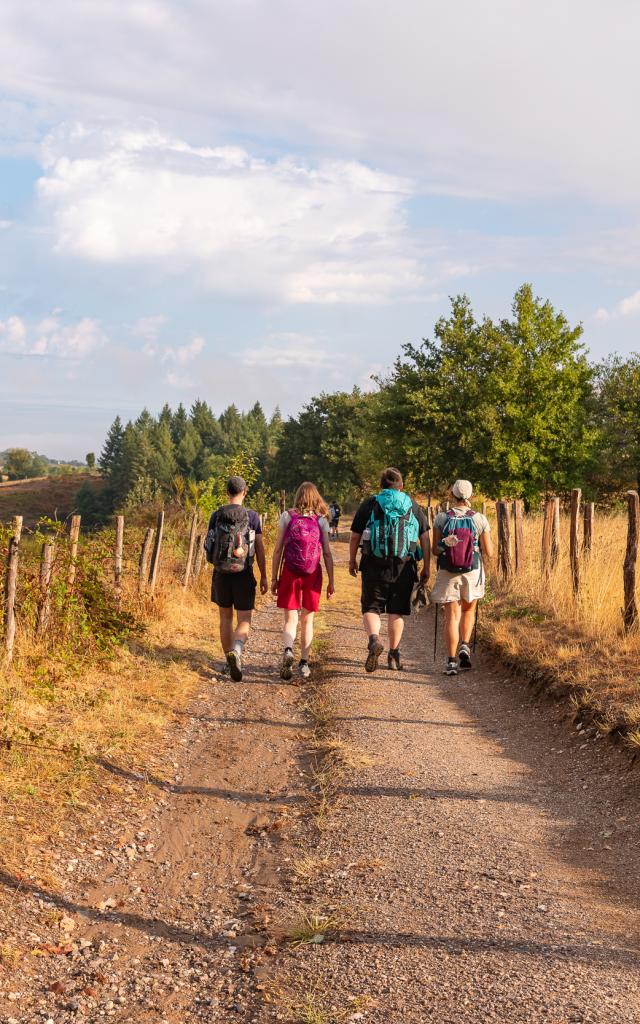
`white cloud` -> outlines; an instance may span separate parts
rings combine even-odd
[[[242,354],[241,361],[245,367],[262,367],[272,369],[315,370],[331,366],[338,358],[322,347],[318,339],[313,336],[290,332],[272,335],[267,344],[250,348]]]
[[[61,325],[57,315],[52,315],[29,327],[19,316],[11,316],[5,321],[0,321],[0,352],[17,355],[34,356],[52,356],[64,359],[81,359],[108,342],[108,338],[96,320],[86,317],[73,324]]]
[[[603,307],[596,310],[594,317],[597,321],[605,322],[613,318],[633,316],[640,313],[640,289],[630,295],[620,300],[612,310],[608,310]]]
[[[189,272],[210,290],[227,294],[268,296],[292,303],[376,303],[421,289],[422,278],[404,222],[402,204],[412,189],[408,180],[372,169],[355,161],[324,160],[312,166],[288,157],[266,162],[237,147],[193,147],[145,122],[134,126],[67,126],[48,138],[44,148],[45,176],[39,180],[39,196],[52,223],[58,251],[99,263],[160,265],[166,274]]]
[[[169,347],[165,347],[162,362],[173,362],[182,366],[194,360],[204,350],[205,344],[204,338],[200,336],[196,336],[188,343],[181,346]]]

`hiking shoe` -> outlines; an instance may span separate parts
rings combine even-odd
[[[456,657],[452,657],[447,660],[447,662],[444,670],[444,674],[450,676],[454,676],[458,674],[458,661]]]
[[[242,664],[242,658],[240,654],[234,650],[232,650],[226,654],[226,661],[229,668],[229,672],[232,680],[236,682],[242,681],[243,677]]]
[[[365,672],[372,673],[378,668],[378,660],[384,649],[384,646],[378,639],[371,644],[370,642],[367,657],[365,663]]]
[[[305,660],[300,660],[298,667],[299,674],[305,680],[310,678],[311,674],[311,670],[309,662]]]
[[[472,668],[471,654],[470,649],[468,644],[464,643],[460,645],[458,656],[459,666],[461,670],[468,670]]]
[[[293,651],[288,647],[285,651],[283,656],[280,674],[281,680],[290,681],[292,677],[292,668],[294,661]]]
[[[390,649],[387,658],[388,669],[394,671],[402,671],[403,667],[400,656],[400,649]]]

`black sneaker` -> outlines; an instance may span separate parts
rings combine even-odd
[[[286,648],[283,655],[280,676],[284,681],[290,681],[292,677],[292,667],[294,663],[294,656],[291,648]]]
[[[365,663],[365,672],[372,673],[378,668],[378,660],[384,649],[384,646],[379,639],[372,642],[370,642],[367,657]]]
[[[387,658],[388,669],[394,671],[402,671],[403,667],[400,656],[400,649],[390,649]]]
[[[454,676],[458,674],[458,661],[456,657],[452,657],[447,660],[447,662],[444,670],[444,674],[450,676]]]
[[[472,668],[471,654],[470,649],[468,644],[464,643],[460,645],[458,656],[459,666],[461,670],[468,670]]]
[[[227,653],[226,658],[227,664],[229,668],[229,672],[232,680],[236,682],[242,681],[243,677],[242,664],[242,656],[234,650]]]

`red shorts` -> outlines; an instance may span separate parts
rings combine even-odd
[[[277,596],[277,608],[289,610],[299,610],[303,608],[309,612],[318,612],[322,590],[322,568],[319,564],[314,572],[306,574],[295,573],[284,564],[279,581]]]

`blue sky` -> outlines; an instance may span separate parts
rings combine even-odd
[[[480,314],[506,315],[515,289],[525,280],[583,327],[592,356],[640,350],[640,142],[634,129],[640,74],[635,49],[640,30],[640,8],[628,0],[582,0],[437,4],[429,0],[324,0],[323,4],[283,0],[85,1],[4,0],[0,18],[0,446],[25,445],[55,457],[79,457],[99,447],[112,417],[205,397],[218,410],[231,401],[293,412],[315,392],[367,383],[392,363],[402,344],[428,335],[453,294],[465,291]]]

